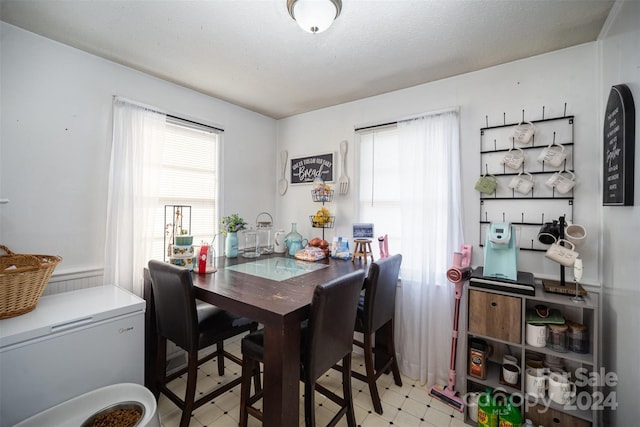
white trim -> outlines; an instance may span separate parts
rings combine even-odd
[[[104,273],[104,267],[94,267],[92,268],[83,268],[71,269],[59,271],[54,271],[51,278],[48,282],[60,282],[86,278],[102,276]]]
[[[624,4],[625,0],[616,0],[614,4],[610,10],[608,15],[606,19],[596,40],[601,40],[606,38],[614,22],[617,18]]]

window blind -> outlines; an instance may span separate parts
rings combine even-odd
[[[191,206],[189,231],[194,237],[194,245],[198,245],[203,241],[210,242],[217,231],[218,217],[218,194],[219,184],[218,155],[222,131],[219,129],[169,116],[167,116],[166,129],[160,184],[160,194],[157,213],[154,223],[152,258],[162,260],[166,253],[169,236],[165,236],[167,224],[174,222],[171,213],[165,213],[165,206],[170,205]],[[188,210],[185,209],[183,227],[188,227]]]

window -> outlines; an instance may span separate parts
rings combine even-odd
[[[359,166],[359,222],[374,223],[374,231],[377,236],[388,234],[389,238],[399,244],[401,236],[400,194],[398,190],[401,184],[399,171],[400,163],[400,150],[398,145],[397,126],[392,126],[359,132],[360,140],[359,151],[360,155]]]
[[[191,226],[189,231],[194,237],[194,245],[198,245],[203,240],[210,243],[217,230],[218,218],[218,155],[221,136],[221,131],[216,129],[167,116],[165,138],[165,145],[163,153],[159,191],[159,203],[154,216],[152,253],[151,258],[162,260],[166,253],[165,238],[165,205],[191,206]],[[167,223],[173,223],[172,214],[168,213]],[[187,222],[183,227],[189,227]]]
[[[458,113],[454,110],[447,110],[368,129],[358,129],[359,143],[359,222],[374,222],[376,235],[389,234],[389,253],[402,253],[401,282],[396,295],[396,337],[400,368],[408,377],[419,378],[422,383],[446,382],[448,368],[431,349],[447,347],[451,335],[437,323],[452,317],[454,292],[447,280],[446,273],[451,264],[453,251],[458,251],[464,240],[462,236]]]

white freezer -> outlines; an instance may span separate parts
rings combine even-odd
[[[112,285],[106,285],[81,290],[45,296],[40,299],[35,310],[27,314],[8,319],[0,320],[0,427],[10,426],[28,417],[57,404],[99,387],[123,382],[144,383],[144,323],[145,301],[129,292]]]

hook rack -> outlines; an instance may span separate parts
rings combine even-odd
[[[502,113],[504,125],[493,125],[480,129],[480,162],[482,174],[495,176],[499,185],[493,194],[480,194],[480,246],[484,246],[485,225],[495,221],[509,222],[520,227],[522,250],[545,252],[548,248],[537,240],[537,235],[542,225],[551,218],[557,218],[561,215],[567,218],[573,218],[573,192],[567,194],[561,193],[545,185],[545,181],[554,173],[563,170],[573,170],[575,166],[573,155],[567,156],[559,167],[555,167],[546,162],[535,161],[538,153],[550,144],[561,143],[570,153],[574,153],[574,117],[570,116],[546,118],[546,106],[542,106],[542,120],[529,120],[537,126],[532,142],[520,148],[529,154],[518,170],[509,170],[500,160],[506,151],[518,146],[509,128],[519,123],[506,123],[506,112]],[[526,196],[508,187],[509,180],[520,172],[525,172],[535,176],[536,184]],[[520,113],[523,122],[527,117],[526,109],[520,107]],[[488,114],[484,121],[489,124]]]

